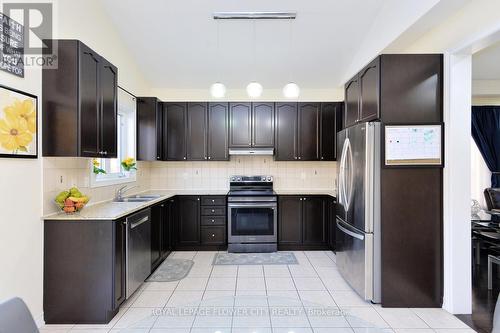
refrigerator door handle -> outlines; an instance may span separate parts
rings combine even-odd
[[[360,240],[364,240],[364,235],[357,233],[353,231],[349,230],[346,228],[342,226],[341,222],[337,221],[337,227],[343,232],[348,235]]]
[[[342,150],[340,162],[339,183],[339,204],[340,202],[347,212],[347,208],[345,200],[345,162],[346,152],[347,142],[348,138],[345,139]]]
[[[346,149],[344,165],[348,162],[349,162],[349,170],[350,168],[348,183],[348,187],[346,187],[345,175],[345,171],[344,174],[344,194],[347,207],[346,210],[349,210],[353,192],[353,176],[354,178],[353,162],[352,149],[351,144],[349,139],[346,139]],[[345,170],[345,165],[344,168]]]

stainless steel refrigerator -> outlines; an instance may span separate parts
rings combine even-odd
[[[381,151],[380,122],[367,122],[344,129],[337,134],[337,156],[341,157],[337,169],[337,201],[338,199],[336,222],[336,261],[340,273],[360,296],[375,303],[380,303],[381,285],[380,278],[381,274],[380,245],[380,157]]]

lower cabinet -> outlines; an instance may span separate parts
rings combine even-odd
[[[175,200],[175,224],[176,246],[197,245],[200,243],[200,196],[178,196]]]
[[[107,324],[117,314],[120,304],[125,300],[125,243],[126,227],[123,220],[46,220],[44,224],[43,287],[43,298],[44,318],[45,324]]]
[[[328,220],[327,218],[328,223],[327,227],[328,231],[328,245],[331,251],[336,251],[336,239],[335,235],[336,231],[336,207],[337,203],[335,198],[331,197],[330,196],[327,200],[327,206]]]
[[[278,244],[282,249],[301,248],[328,248],[328,241],[329,237],[328,230],[328,204],[329,197],[323,196],[279,196],[279,214],[278,231],[279,239]]]
[[[151,261],[152,271],[154,271],[168,255],[170,252],[172,247],[171,240],[171,225],[172,217],[171,219],[173,199],[169,199],[151,207],[151,214],[152,218],[151,225]]]

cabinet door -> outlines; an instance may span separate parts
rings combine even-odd
[[[326,203],[324,197],[308,196],[303,198],[303,244],[326,244],[326,238],[327,234],[326,229]]]
[[[162,233],[161,240],[161,255],[162,259],[166,258],[169,254],[172,249],[172,227],[173,215],[174,199],[170,199],[164,203],[163,215],[162,216],[161,235]]]
[[[187,160],[204,160],[208,158],[207,153],[206,132],[207,134],[207,103],[192,102],[187,104],[187,116],[186,151]]]
[[[360,114],[359,121],[368,121],[380,118],[379,109],[379,99],[380,65],[380,58],[378,58],[363,69],[359,76],[360,90]]]
[[[279,244],[302,244],[302,197],[296,196],[279,196],[279,224],[278,226]]]
[[[99,140],[100,132],[100,115],[101,103],[99,87],[100,57],[89,48],[80,43],[79,56],[79,80],[78,84],[79,88],[80,110],[80,156],[87,157],[103,157],[101,153]]]
[[[137,125],[136,123],[137,132],[136,136],[137,138],[136,148],[138,160],[149,161],[161,160],[161,140],[158,142],[158,132],[161,132],[161,112],[158,108],[159,103],[157,99],[152,97],[137,97]]]
[[[344,120],[344,127],[346,128],[353,125],[358,121],[359,117],[359,93],[360,95],[358,76],[347,83],[345,87],[345,97]]]
[[[247,148],[251,146],[251,103],[229,103],[229,113],[230,125],[229,146],[235,148]]]
[[[177,203],[177,230],[178,234],[177,237],[179,245],[196,245],[200,243],[200,197],[196,196],[179,196]]]
[[[342,103],[338,102],[334,102],[332,103],[321,103],[321,117],[320,152],[320,159],[323,161],[336,161],[336,136],[337,132],[338,124],[337,116],[340,115]]]
[[[319,160],[319,140],[320,130],[319,125],[320,107],[320,103],[299,103],[299,118],[298,122],[299,128],[298,136],[299,148],[298,160]]]
[[[114,276],[113,280],[114,290],[114,299],[113,309],[117,309],[124,301],[126,296],[126,226],[125,221],[115,221],[113,225],[115,232],[114,239],[115,237],[114,248]]]
[[[228,130],[229,120],[228,103],[209,103],[208,120],[208,160],[217,161],[224,161],[229,160],[228,147]]]
[[[161,203],[156,205],[151,208],[151,268],[153,272],[159,264],[162,258],[161,255],[162,223],[165,204]]]
[[[275,160],[287,161],[298,160],[297,147],[297,103],[276,103],[276,110],[275,121],[276,125],[275,130],[275,146],[276,150],[275,155]]]
[[[327,219],[328,223],[327,227],[328,233],[328,242],[329,248],[333,251],[337,250],[336,249],[335,245],[336,239],[335,235],[336,231],[336,201],[333,197],[329,197],[327,200],[327,215],[328,213]]]
[[[186,152],[186,111],[187,107],[186,103],[164,103],[164,128],[166,128],[166,132],[164,132],[164,137],[166,141],[164,145],[164,152],[166,160],[179,161],[187,159]]]
[[[260,148],[274,147],[274,103],[268,103],[256,102],[252,104],[252,146]]]
[[[117,158],[117,68],[101,57],[100,78],[101,105],[100,124],[101,149],[105,158]]]

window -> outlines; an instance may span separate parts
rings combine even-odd
[[[100,158],[96,159],[99,162],[100,166],[106,173],[94,174],[92,162],[90,166],[91,180],[91,187],[107,186],[121,183],[134,182],[136,179],[136,173],[134,169],[129,172],[125,172],[121,165],[121,161],[129,157],[136,158],[136,101],[134,97],[120,88],[118,90],[118,106],[117,129],[117,158],[113,159]]]

